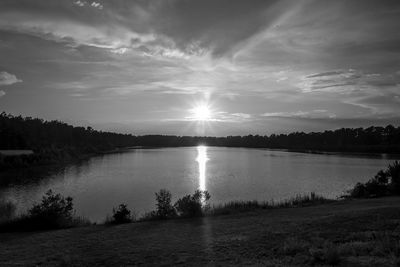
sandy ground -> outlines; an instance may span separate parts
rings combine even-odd
[[[168,221],[144,222],[113,226],[100,225],[71,229],[44,232],[24,233],[0,233],[0,266],[134,266],[138,265],[149,266],[169,266],[173,265],[190,266],[241,266],[245,265],[256,266],[327,266],[331,265],[348,266],[395,266],[400,263],[400,197],[363,200],[349,200],[310,207],[252,211],[238,214],[192,219],[180,219]]]

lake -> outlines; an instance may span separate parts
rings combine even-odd
[[[140,214],[155,209],[155,192],[163,188],[172,191],[174,201],[179,197],[193,192],[198,189],[208,190],[211,195],[211,205],[236,200],[281,200],[299,194],[314,192],[330,198],[336,198],[357,182],[365,182],[395,159],[382,155],[354,155],[334,153],[326,154],[314,154],[262,149],[211,147],[195,147],[143,149],[133,149],[126,152],[110,154],[94,157],[77,165],[69,166],[60,172],[34,183],[8,187],[0,189],[0,195],[15,202],[21,212],[26,210],[49,189],[61,194],[72,196],[77,214],[85,216],[93,221],[102,222],[108,214],[112,214],[112,208],[124,202],[131,209]]]

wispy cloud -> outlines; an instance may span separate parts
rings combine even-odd
[[[383,74],[377,73],[364,73],[363,71],[352,69],[347,70],[336,70],[324,72],[308,75],[302,78],[302,82],[298,86],[305,92],[309,92],[322,91],[348,93],[355,90],[369,92],[376,90],[377,88],[394,87],[398,86],[400,83],[400,76],[395,73],[387,73]]]
[[[100,10],[104,8],[104,6],[99,2],[94,2],[96,1],[91,2],[79,0],[77,0],[73,2],[73,4],[79,7],[91,6],[90,7],[101,9]]]
[[[261,114],[262,117],[268,117],[289,118],[314,118],[312,119],[319,118],[328,118],[333,119],[331,118],[336,118],[336,115],[326,110],[313,110],[311,111],[306,111],[286,112],[270,112]]]
[[[14,75],[4,71],[1,71],[0,74],[0,86],[11,85],[19,82],[23,82]]]

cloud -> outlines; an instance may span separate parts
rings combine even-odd
[[[288,1],[266,0],[254,0],[251,5],[240,0],[223,0],[219,1],[207,0],[189,3],[185,1],[112,1],[105,10],[101,2],[80,0],[72,1],[63,1],[56,5],[51,1],[45,0],[32,4],[27,0],[20,2],[7,2],[2,6],[0,24],[0,28],[34,34],[38,34],[44,38],[48,35],[64,38],[71,38],[78,44],[91,45],[101,48],[117,50],[121,48],[148,49],[150,55],[181,58],[184,56],[197,55],[209,52],[215,57],[230,55],[236,50],[241,48],[246,41],[273,23],[290,5]],[[143,40],[142,36],[153,36],[154,43]],[[220,12],[227,9],[229,12]]]
[[[90,3],[86,1],[76,0],[78,1],[74,1],[73,4],[80,7],[89,6],[95,8],[100,9],[100,10],[104,8],[104,7],[101,3],[97,2],[92,2]]]
[[[85,6],[87,3],[88,2],[84,1],[76,0],[78,1],[74,1],[73,4],[81,7]]]
[[[252,116],[250,114],[242,113],[232,113],[234,114],[230,114],[239,118],[248,119],[250,119]]]
[[[306,76],[307,79],[312,78],[319,77],[334,76],[341,75],[346,73],[347,72],[341,70],[339,71],[331,71],[319,73],[314,74]]]
[[[380,90],[384,88],[397,87],[400,83],[400,76],[396,73],[387,73],[383,74],[377,73],[365,73],[361,70],[350,69],[346,70],[335,70],[329,71],[308,75],[302,78],[300,83],[298,85],[302,90],[304,92],[311,92],[324,91],[349,94],[354,91],[362,91],[366,93],[372,93],[377,90]]]
[[[103,9],[103,5],[97,2],[93,2],[92,1],[91,6],[99,9]]]
[[[389,93],[386,95],[382,94],[361,96],[362,97],[355,97],[344,100],[344,102],[364,109],[363,113],[359,114],[359,116],[366,117],[375,117],[379,118],[384,117],[390,117],[397,116],[400,112],[400,94],[393,93]]]
[[[0,74],[0,86],[11,85],[15,83],[21,82],[23,81],[19,79],[18,80],[16,76],[7,72],[3,71],[1,71]]]
[[[113,53],[121,55],[124,54],[128,51],[128,48],[124,47],[120,47],[122,48],[113,49],[109,50]]]
[[[119,119],[131,122],[153,116],[155,123],[166,118],[182,119],[186,115],[181,112],[151,114],[152,109],[168,110],[172,107],[183,107],[204,98],[215,103],[215,107],[226,112],[215,113],[217,120],[234,122],[238,125],[259,125],[264,129],[270,129],[269,121],[282,122],[282,127],[287,127],[286,121],[304,121],[319,118],[326,120],[334,116],[338,118],[390,116],[399,112],[400,57],[399,12],[400,3],[359,0],[349,1],[341,0],[329,2],[313,0],[297,1],[253,0],[249,3],[241,0],[204,0],[198,1],[176,0],[169,1],[117,0],[109,1],[95,0],[41,0],[0,1],[0,70],[8,70],[19,75],[29,74],[29,82],[21,85],[21,94],[31,94],[34,89],[36,96],[47,96],[31,100],[28,109],[22,98],[7,99],[5,109],[28,112],[40,115],[35,107],[45,104],[45,98],[56,104],[48,107],[41,115],[68,116],[72,119],[83,116],[88,120],[114,121]]]
[[[307,111],[286,112],[274,112],[264,113],[260,115],[263,117],[268,117],[287,118],[310,118],[314,119],[321,118],[336,118],[336,114],[332,113],[327,110],[321,109],[315,109],[317,110]]]
[[[0,97],[4,96],[6,94],[5,91],[1,90],[0,91]]]

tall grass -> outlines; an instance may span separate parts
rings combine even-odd
[[[260,209],[288,208],[306,206],[327,203],[335,200],[328,199],[313,192],[309,194],[297,195],[291,198],[286,199],[281,201],[273,201],[275,200],[267,201],[259,201],[255,200],[251,201],[234,201],[222,204],[215,205],[209,210],[207,215],[218,215],[249,211]]]

